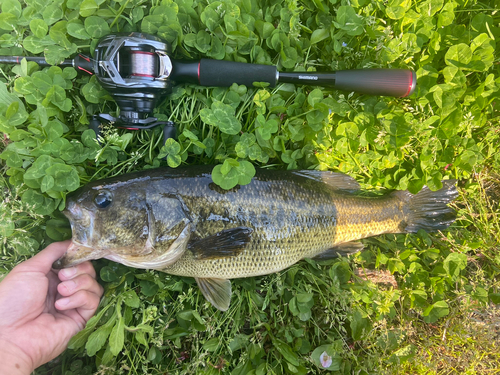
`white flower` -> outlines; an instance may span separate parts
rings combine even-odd
[[[320,356],[320,360],[321,364],[324,368],[327,368],[331,366],[332,364],[332,357],[327,354],[325,350]]]

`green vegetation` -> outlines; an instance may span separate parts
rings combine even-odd
[[[415,193],[425,184],[437,190],[443,178],[457,178],[461,195],[455,203],[459,220],[443,234],[388,235],[363,241],[368,249],[352,258],[325,262],[304,261],[280,273],[258,278],[236,280],[230,310],[223,314],[206,303],[192,279],[133,269],[104,260],[94,262],[106,291],[99,312],[72,341],[69,351],[36,373],[61,375],[171,373],[294,374],[317,373],[327,370],[342,374],[417,373],[486,373],[500,368],[498,348],[500,249],[500,185],[499,64],[496,43],[500,36],[498,2],[451,0],[383,1],[369,0],[241,0],[235,1],[143,0],[2,0],[0,18],[0,54],[43,55],[53,64],[78,52],[89,53],[101,37],[111,32],[144,31],[170,41],[176,58],[192,59],[201,57],[277,65],[280,71],[330,70],[383,67],[414,69],[418,77],[418,91],[410,98],[373,97],[305,86],[206,88],[188,85],[179,87],[156,109],[158,118],[177,122],[178,138],[162,146],[161,131],[126,132],[107,126],[100,146],[87,126],[92,113],[116,113],[117,106],[94,78],[78,75],[74,68],[41,68],[35,63],[23,61],[17,66],[0,65],[0,112],[2,192],[0,207],[1,269],[2,274],[52,241],[70,237],[70,229],[61,212],[66,194],[91,180],[164,165],[218,164],[212,178],[225,189],[250,180],[254,167],[327,169],[351,174],[367,188],[408,189]]]

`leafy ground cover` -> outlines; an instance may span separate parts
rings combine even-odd
[[[0,273],[4,273],[52,241],[70,237],[70,228],[60,212],[66,194],[91,180],[162,165],[219,164],[213,173],[213,180],[226,189],[249,180],[255,166],[278,169],[313,168],[345,172],[356,178],[367,188],[419,190],[424,184],[438,190],[444,177],[459,180],[458,220],[446,233],[391,235],[365,240],[367,250],[351,258],[325,262],[304,261],[279,274],[236,281],[230,311],[221,314],[206,303],[191,279],[132,269],[106,261],[94,262],[106,291],[99,311],[61,357],[36,372],[42,374],[232,373],[236,374],[375,373],[488,373],[499,368],[498,352],[500,237],[499,201],[500,139],[498,92],[500,83],[496,42],[500,36],[498,2],[428,0],[424,1],[326,0],[278,1],[110,0],[2,0],[0,18],[0,54],[44,55],[50,63],[93,49],[99,38],[111,32],[141,31],[157,35],[171,42],[176,58],[210,58],[277,65],[280,71],[330,70],[379,67],[410,68],[418,73],[418,90],[411,98],[372,97],[307,86],[204,88],[193,86],[178,87],[157,109],[157,117],[176,121],[179,137],[163,146],[160,131],[126,132],[107,127],[100,146],[87,126],[92,113],[116,113],[116,105],[95,79],[79,75],[73,68],[41,68],[30,62],[13,67],[0,64],[0,115],[2,179]]]

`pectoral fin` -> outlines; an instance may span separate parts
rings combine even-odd
[[[251,238],[252,229],[247,227],[239,227],[221,231],[215,234],[193,242],[189,244],[189,249],[197,259],[205,259],[226,257],[237,256],[243,250],[250,240]]]
[[[225,279],[205,278],[195,278],[196,281],[202,293],[207,300],[215,307],[219,310],[225,311],[229,308],[231,296],[231,284],[230,280]]]
[[[336,258],[340,256],[346,256],[357,253],[363,249],[364,245],[360,242],[346,242],[337,245],[317,255],[312,259],[317,260],[328,260]]]

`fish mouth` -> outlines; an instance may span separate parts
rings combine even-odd
[[[53,263],[52,268],[55,269],[61,269],[70,267],[75,266],[88,260],[93,260],[98,259],[103,257],[103,252],[87,246],[72,241],[65,254],[60,258]]]
[[[97,259],[101,258],[102,251],[97,250],[89,246],[83,244],[89,242],[93,234],[94,215],[90,212],[81,208],[73,201],[69,199],[67,201],[66,207],[62,212],[66,217],[69,220],[73,236],[72,241],[65,254],[53,263],[52,268],[55,269],[61,269],[75,266],[85,261]]]

